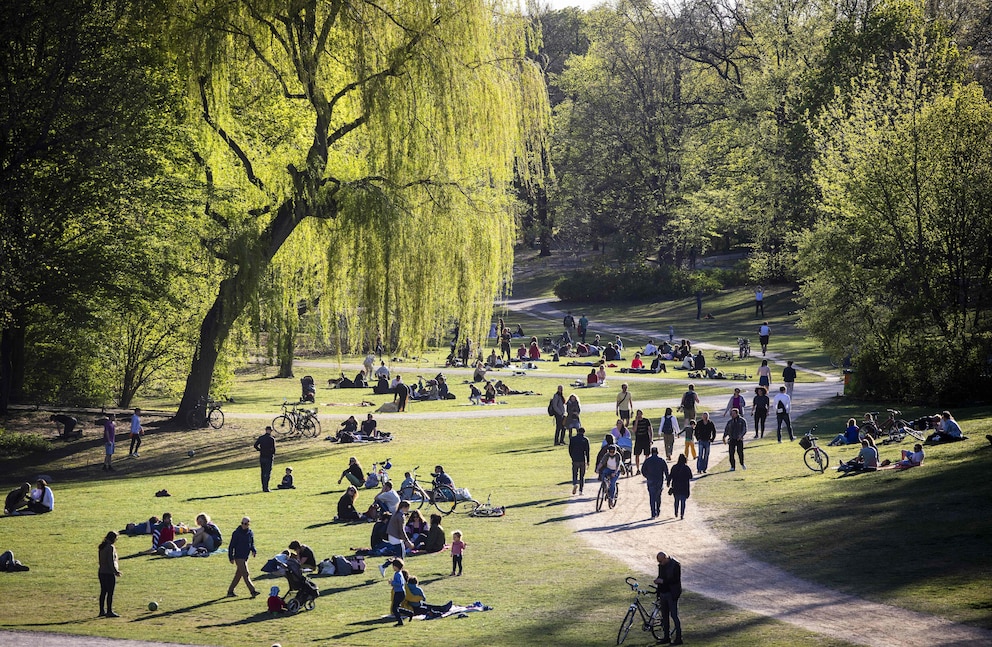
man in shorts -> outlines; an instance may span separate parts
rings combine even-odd
[[[640,474],[640,455],[649,456],[652,444],[653,431],[651,421],[644,417],[642,410],[637,410],[633,421],[631,425],[634,439],[633,454],[635,462],[636,474]]]
[[[759,328],[758,332],[759,334],[759,340],[761,347],[763,357],[766,355],[767,347],[769,341],[770,335],[770,328],[766,320]]]
[[[633,406],[631,393],[628,389],[628,384],[624,382],[621,386],[621,390],[618,394],[616,400],[616,411],[617,417],[623,420],[628,427],[631,423],[631,411]]]

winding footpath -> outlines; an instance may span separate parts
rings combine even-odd
[[[615,509],[594,513],[595,481],[584,497],[577,497],[567,506],[571,526],[594,548],[621,560],[635,572],[654,578],[657,551],[664,550],[681,562],[684,588],[745,610],[853,643],[875,647],[972,646],[992,646],[992,631],[956,623],[949,620],[851,596],[796,577],[776,567],[760,561],[719,538],[710,524],[711,513],[690,500],[687,519],[677,520],[665,513],[671,510],[672,498],[664,495],[660,519],[650,520],[647,491],[640,476],[625,480],[621,502]],[[840,390],[838,378],[821,374],[825,382],[797,383],[794,395],[792,421],[824,404]],[[564,313],[545,300],[509,301],[508,308],[560,322]],[[726,446],[714,442],[707,476],[693,487],[704,487],[705,478],[727,478],[721,474],[727,457]],[[610,333],[660,338],[660,332],[610,325]],[[700,411],[722,412],[728,396],[702,399]],[[720,437],[726,419],[716,414],[713,418]],[[735,471],[735,478],[746,478],[747,471]],[[685,637],[691,641],[691,627],[685,627]],[[693,345],[713,349],[704,343]],[[735,383],[728,382],[728,394]],[[770,363],[776,356],[768,354]]]

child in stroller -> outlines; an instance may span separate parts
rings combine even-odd
[[[314,377],[308,375],[301,378],[301,382],[302,392],[300,400],[301,403],[305,402],[314,403],[315,401],[315,395],[316,391]]]
[[[295,590],[297,595],[292,599],[287,601],[287,611],[293,614],[303,609],[312,610],[315,606],[315,601],[320,595],[317,585],[308,577],[304,574],[299,561],[291,556],[286,563],[286,576],[289,589],[283,599],[284,601]]]

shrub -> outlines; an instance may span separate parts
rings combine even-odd
[[[554,286],[554,291],[559,300],[591,302],[657,300],[683,298],[692,295],[698,290],[708,293],[721,289],[720,272],[733,272],[728,270],[712,270],[696,272],[675,268],[669,265],[652,266],[640,265],[619,265],[599,264],[571,272],[557,281]]]
[[[51,443],[46,439],[33,434],[14,432],[10,432],[0,427],[0,456],[7,457],[15,457],[33,453],[46,452],[52,449]]]

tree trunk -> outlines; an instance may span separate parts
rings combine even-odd
[[[296,326],[289,320],[280,330],[276,348],[278,364],[277,378],[290,378],[294,377],[293,368],[294,354],[295,348]]]
[[[6,327],[0,336],[0,414],[7,414],[9,403],[18,401],[22,394],[24,378],[25,330],[22,326]],[[20,321],[17,317],[15,312],[15,321]]]

